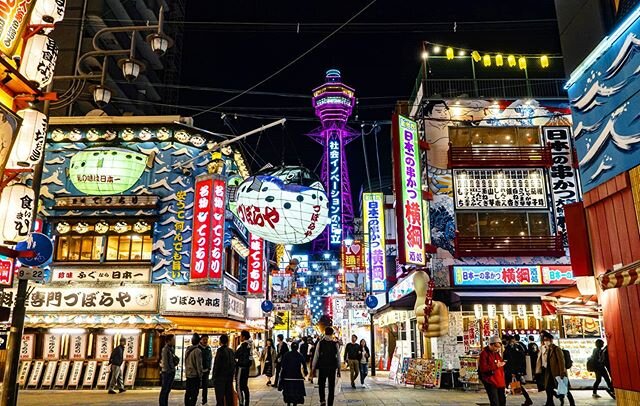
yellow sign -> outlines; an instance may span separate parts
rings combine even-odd
[[[22,38],[22,34],[29,21],[29,16],[35,0],[0,0],[0,52],[12,58],[17,47],[21,42]]]

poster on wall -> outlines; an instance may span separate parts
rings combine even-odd
[[[286,269],[282,270],[276,270],[271,273],[271,300],[275,303],[290,303],[292,292],[293,294],[293,273]]]
[[[96,335],[96,350],[95,359],[101,361],[108,361],[111,353],[113,349],[113,335]]]
[[[35,388],[38,386],[44,367],[44,361],[42,360],[35,360],[34,363],[29,379],[27,383],[27,387],[31,387]]]
[[[99,370],[98,378],[96,384],[97,387],[107,387],[109,382],[110,369],[109,362],[107,361],[102,361]]]
[[[399,260],[401,264],[425,265],[426,261],[424,250],[425,237],[423,219],[422,176],[419,145],[419,136],[416,122],[400,115],[393,115],[392,133],[393,155],[394,187],[396,194],[398,253]]]
[[[69,359],[72,360],[86,359],[87,341],[87,334],[80,334],[78,335],[69,335]]]
[[[20,349],[20,360],[30,360],[34,358],[35,344],[35,334],[23,334]]]
[[[138,360],[139,356],[139,346],[140,334],[132,334],[130,335],[122,335],[121,338],[125,338],[126,342],[124,350],[124,359],[127,361]]]
[[[18,383],[19,386],[24,387],[26,384],[29,372],[31,367],[32,361],[21,361],[17,379]]]
[[[66,382],[70,367],[71,363],[71,361],[64,360],[60,362],[60,366],[56,375],[55,382],[55,387],[64,387]]]
[[[55,373],[58,362],[59,361],[49,361],[46,366],[42,382],[41,384],[41,388],[49,388],[53,385],[53,381],[55,377]]]
[[[55,334],[44,334],[43,345],[43,360],[55,360],[59,359],[60,355],[61,347],[61,335]]]
[[[126,368],[124,376],[124,385],[127,386],[133,386],[135,382],[135,380],[137,373],[138,361],[130,361],[128,362],[127,363]]]

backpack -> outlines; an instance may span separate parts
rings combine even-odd
[[[249,346],[246,342],[241,344],[240,348],[236,351],[235,355],[236,361],[236,365],[239,367],[250,367],[251,365],[251,360],[249,350]]]
[[[567,370],[571,368],[573,364],[573,363],[570,352],[568,350],[564,349],[562,349],[562,350],[564,357],[565,367]]]
[[[336,343],[328,340],[322,339],[317,347],[317,351],[319,351],[318,366],[320,368],[338,368],[338,347]]]

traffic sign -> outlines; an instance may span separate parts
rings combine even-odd
[[[44,270],[40,268],[33,268],[22,266],[18,272],[18,278],[22,280],[31,280],[40,282],[44,281]]]
[[[52,259],[53,249],[53,241],[45,234],[34,232],[30,236],[26,241],[20,242],[16,245],[16,250],[21,251],[35,251],[35,256],[31,258],[20,258],[20,263],[24,265],[37,267],[48,263]]]

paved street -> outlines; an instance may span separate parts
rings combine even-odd
[[[489,405],[484,392],[418,389],[393,386],[387,379],[379,378],[375,381],[368,380],[367,388],[352,389],[347,382],[342,382],[340,392],[336,397],[336,405],[404,405],[419,406]],[[65,405],[157,405],[159,388],[131,390],[123,394],[109,395],[104,391],[24,391],[20,394],[19,405],[46,405],[50,406]],[[262,406],[283,405],[281,393],[272,388],[264,386],[264,378],[250,379],[251,397],[251,406]],[[616,403],[602,391],[602,399],[592,399],[590,391],[575,391],[574,395],[578,406],[610,406]],[[306,405],[319,405],[318,390],[308,383]],[[184,391],[177,390],[172,392],[170,400],[171,405],[182,405]],[[535,405],[544,405],[544,393],[532,395]],[[519,397],[508,397],[508,406],[520,405],[523,399]],[[213,389],[210,389],[210,405],[214,405]]]

